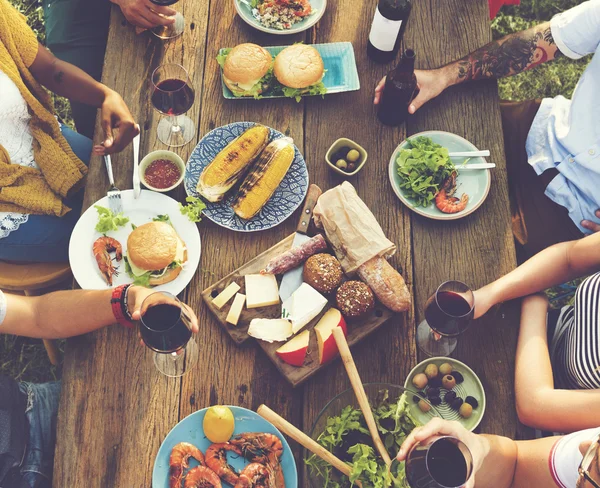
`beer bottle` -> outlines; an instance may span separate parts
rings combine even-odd
[[[414,72],[415,52],[411,49],[407,49],[404,53],[398,65],[387,76],[381,99],[379,103],[377,115],[381,123],[392,126],[397,126],[404,122],[409,114],[408,108],[417,92],[417,81]]]

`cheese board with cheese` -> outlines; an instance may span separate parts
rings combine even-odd
[[[294,387],[302,383],[339,355],[332,330],[340,326],[352,347],[380,327],[396,313],[410,309],[410,294],[402,277],[385,259],[397,249],[386,237],[374,217],[348,182],[322,194],[316,185],[310,186],[297,231],[202,292],[203,300],[224,329],[238,345],[254,338],[277,368]],[[301,279],[282,295],[280,288],[281,277],[291,270],[301,268]],[[297,233],[306,234],[313,214],[318,233],[312,237],[305,236],[299,242]]]

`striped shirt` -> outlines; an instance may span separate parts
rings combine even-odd
[[[577,290],[574,305],[564,308],[558,322],[552,346],[552,361],[557,387],[571,389],[600,389],[600,273],[596,273],[583,281]]]

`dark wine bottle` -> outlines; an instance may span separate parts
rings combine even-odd
[[[379,102],[377,115],[380,122],[386,125],[395,126],[399,125],[404,122],[409,114],[408,108],[417,91],[417,81],[414,72],[415,52],[411,49],[407,49],[404,53],[399,64],[387,76],[380,102]]]
[[[386,63],[395,59],[400,48],[401,42],[411,10],[412,5],[410,0],[379,0],[370,32],[367,48],[367,53],[370,58],[376,62],[381,63]]]

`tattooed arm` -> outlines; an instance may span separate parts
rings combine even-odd
[[[54,93],[74,101],[90,105],[101,109],[102,115],[102,127],[104,131],[104,140],[101,146],[97,146],[93,149],[97,154],[112,153],[118,152],[124,149],[139,131],[136,124],[125,103],[119,94],[94,79],[82,70],[71,64],[56,58],[53,54],[40,44],[36,58],[30,68],[31,73],[38,82]],[[119,129],[118,135],[113,138],[113,129]]]
[[[440,68],[432,70],[419,70],[415,71],[420,90],[418,95],[409,108],[409,112],[413,113],[428,101],[436,97],[450,86],[461,83],[466,81],[511,76],[532,68],[542,63],[556,58],[561,54],[553,38],[549,21],[527,30],[509,35],[501,39],[488,44],[461,59]],[[375,103],[379,102],[380,94],[384,83],[380,83],[376,89]]]
[[[442,68],[452,84],[460,83],[465,81],[489,78],[500,78],[517,74],[543,63],[554,59],[561,54],[553,39],[549,21],[528,30],[513,34],[492,42],[461,59]]]

